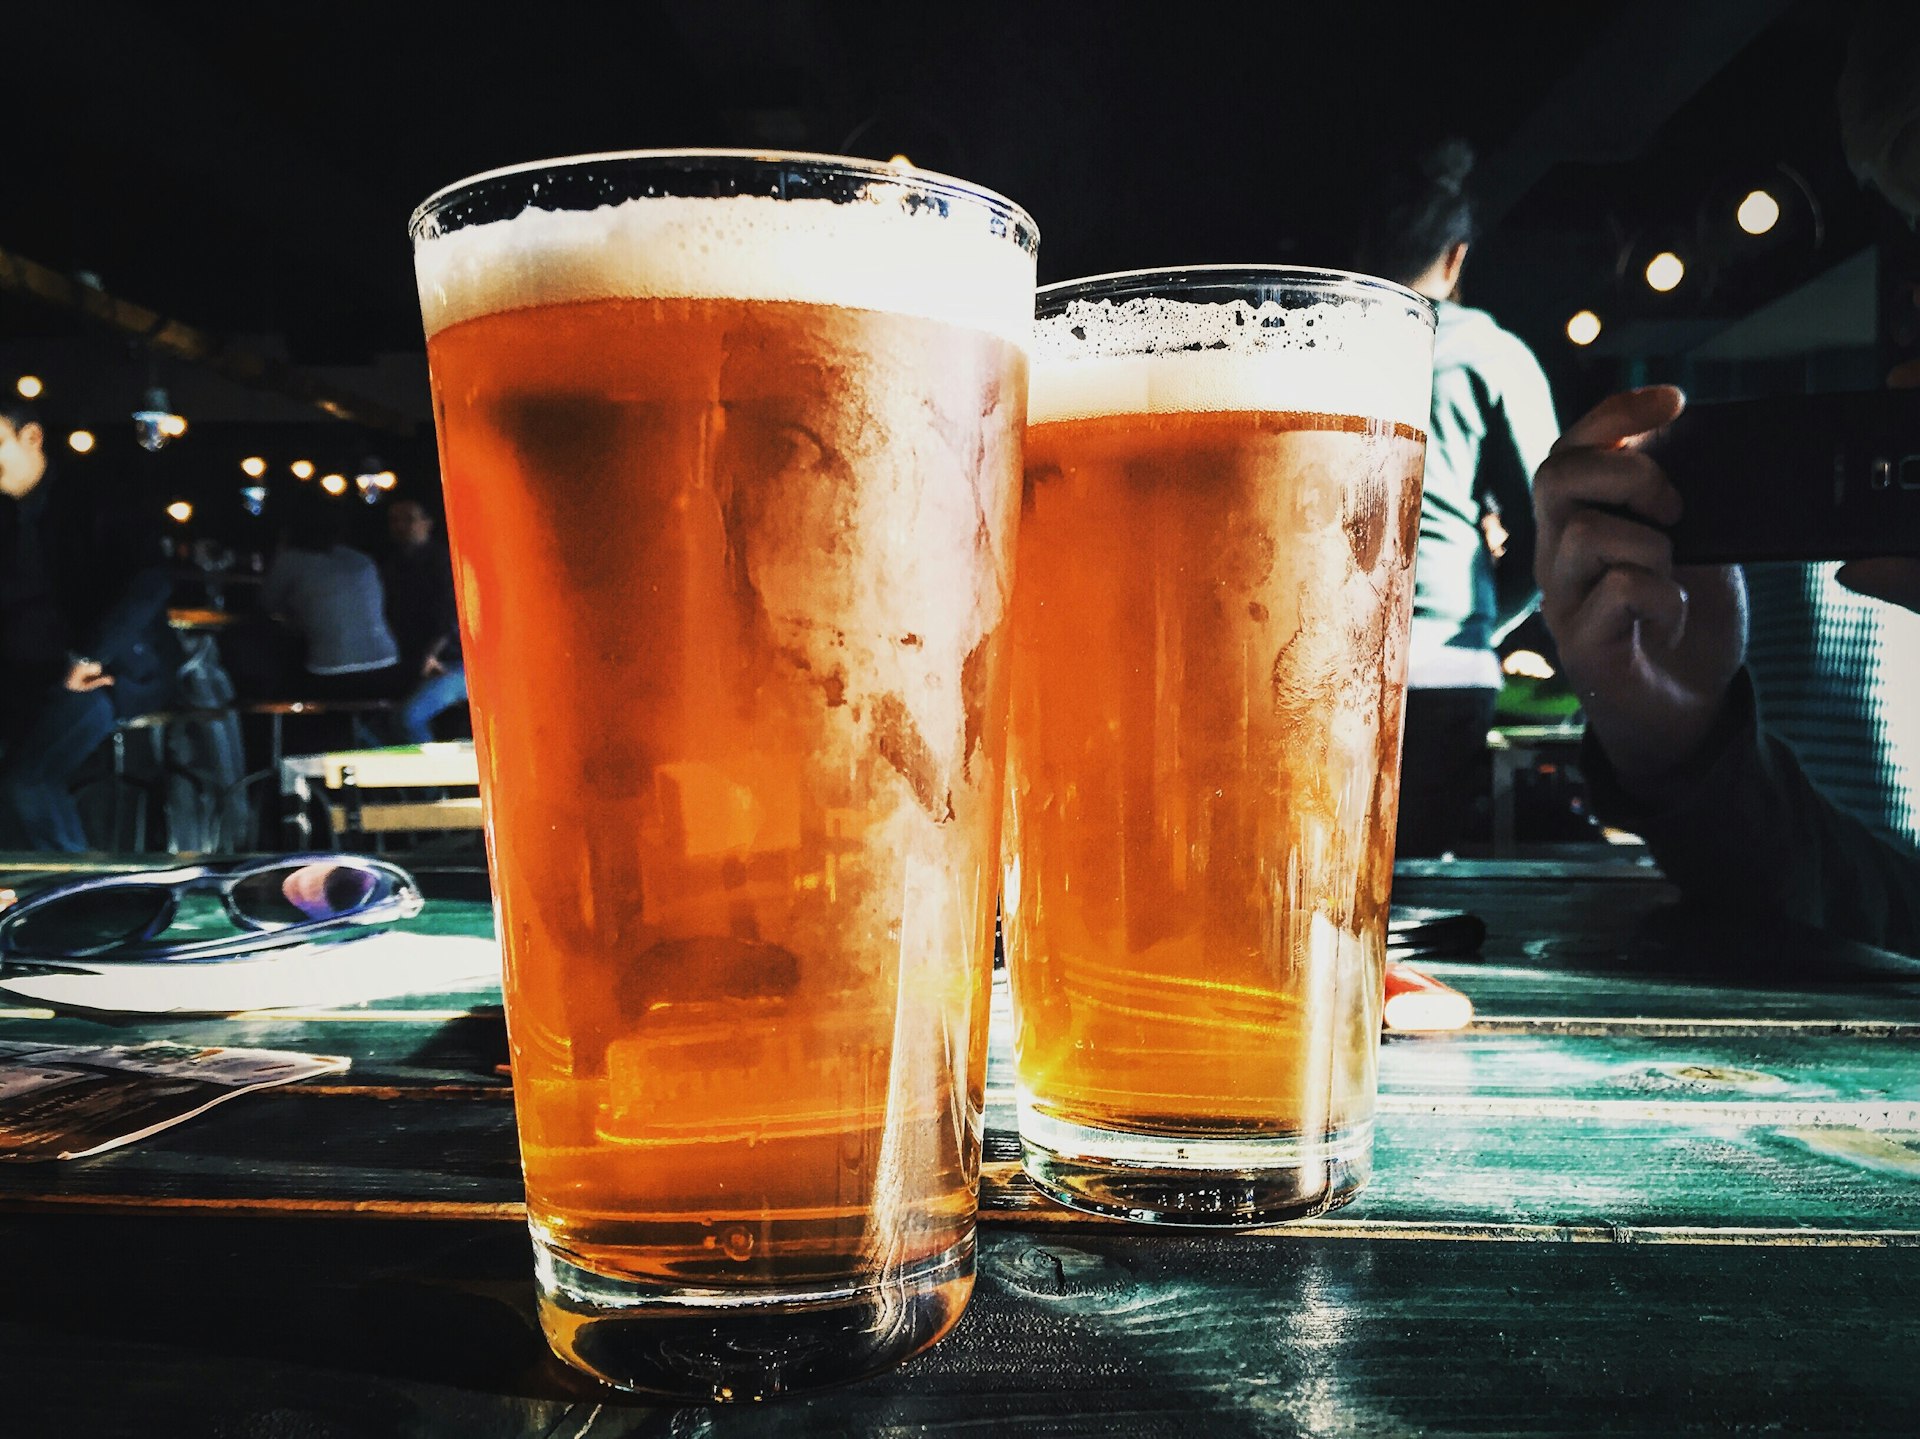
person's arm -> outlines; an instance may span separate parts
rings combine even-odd
[[[438,669],[446,669],[459,662],[460,650],[460,638],[454,574],[450,556],[442,555],[446,562],[442,567],[435,593],[437,605],[435,618],[439,635],[429,648],[427,659]]]
[[[1665,876],[1694,899],[1782,916],[1841,936],[1920,955],[1920,859],[1889,844],[1826,798],[1808,778],[1789,747],[1760,728],[1750,679],[1743,669],[1736,676],[1717,724],[1692,762],[1668,776],[1665,792],[1656,799],[1638,799],[1622,786],[1604,750],[1590,734],[1583,746],[1583,766],[1596,819],[1642,837]]]
[[[152,567],[141,571],[134,576],[117,600],[104,611],[86,634],[80,653],[109,672],[160,620],[172,598],[172,579],[164,568]]]
[[[1676,567],[1664,528],[1680,518],[1681,498],[1655,462],[1636,448],[1639,438],[1673,421],[1685,402],[1677,389],[1659,386],[1609,397],[1570,427],[1536,477],[1534,498],[1541,539],[1536,564],[1543,613],[1568,679],[1588,715],[1584,768],[1597,817],[1643,837],[1665,874],[1692,896],[1805,921],[1858,940],[1920,952],[1920,860],[1880,840],[1815,789],[1785,744],[1761,731],[1744,665],[1747,626],[1745,581],[1737,567]],[[1891,585],[1910,563],[1855,571]]]

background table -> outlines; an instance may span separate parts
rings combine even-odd
[[[116,1027],[21,1006],[0,1011],[0,1038],[122,1043],[153,1037],[351,1054],[348,1074],[237,1099],[133,1148],[63,1165],[1,1166],[0,1433],[257,1435],[1194,1434],[1913,1433],[1920,1411],[1920,965],[1814,936],[1687,915],[1645,867],[1618,861],[1591,865],[1484,862],[1402,865],[1397,900],[1474,910],[1490,927],[1482,958],[1428,966],[1476,999],[1479,1022],[1462,1035],[1385,1042],[1376,1180],[1357,1203],[1322,1219],[1249,1235],[1151,1231],[1071,1215],[1039,1199],[1018,1174],[1002,1025],[996,1025],[978,1290],[959,1328],[931,1352],[893,1373],[831,1393],[738,1411],[652,1406],[599,1389],[550,1357],[535,1325],[497,990],[418,997],[344,1010]],[[417,923],[431,932],[489,933],[483,876],[452,871],[423,876],[438,898]]]

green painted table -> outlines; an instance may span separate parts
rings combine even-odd
[[[597,1389],[551,1358],[535,1327],[497,991],[436,995],[315,1013],[119,1026],[17,1006],[0,1010],[0,1038],[122,1043],[146,1038],[308,1049],[353,1056],[348,1074],[237,1099],[159,1137],[88,1161],[0,1168],[0,1434],[295,1436],[378,1435],[1303,1434],[1916,1433],[1920,1408],[1920,964],[1806,934],[1682,911],[1650,870],[1617,858],[1595,863],[1403,864],[1396,899],[1478,912],[1490,929],[1481,957],[1428,966],[1476,1000],[1478,1023],[1458,1036],[1386,1040],[1376,1180],[1358,1203],[1321,1220],[1248,1235],[1152,1232],[1067,1214],[1035,1196],[1017,1172],[1002,1033],[995,1028],[979,1288],[959,1328],[934,1350],[892,1374],[835,1392],[738,1411],[649,1405]],[[442,932],[488,932],[483,876],[450,870],[422,875],[435,898],[421,922]]]

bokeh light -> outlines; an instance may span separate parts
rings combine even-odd
[[[1777,200],[1766,190],[1757,189],[1747,194],[1736,210],[1736,219],[1742,230],[1753,236],[1765,234],[1774,228],[1781,216],[1781,208]]]
[[[1685,264],[1678,255],[1670,251],[1663,251],[1653,256],[1645,268],[1646,283],[1656,292],[1667,293],[1675,289],[1683,280],[1686,272]]]

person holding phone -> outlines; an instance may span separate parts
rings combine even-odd
[[[1920,856],[1882,838],[1838,806],[1809,779],[1791,749],[1762,727],[1745,661],[1749,610],[1744,574],[1737,565],[1676,565],[1666,532],[1683,510],[1680,492],[1643,446],[1684,410],[1684,395],[1669,385],[1610,395],[1567,429],[1535,476],[1536,578],[1564,671],[1586,710],[1585,769],[1596,818],[1641,835],[1666,875],[1690,895],[1754,906],[1861,941],[1920,955]],[[1854,171],[1910,220],[1920,215],[1920,20],[1910,7],[1868,3],[1856,15],[1838,91],[1842,140]],[[1920,558],[1891,556],[1848,561],[1835,577],[1858,593],[1920,612]],[[1887,376],[1891,387],[1920,387],[1920,361],[1909,360]]]
[[[1569,427],[1536,477],[1534,493],[1539,535],[1536,566],[1544,619],[1587,716],[1584,765],[1596,818],[1641,835],[1666,875],[1690,895],[1768,907],[1782,916],[1866,942],[1920,954],[1920,858],[1884,840],[1837,806],[1808,779],[1791,749],[1762,728],[1745,662],[1748,614],[1744,573],[1733,565],[1676,565],[1666,532],[1682,511],[1681,495],[1641,444],[1682,412],[1685,397],[1672,386],[1653,386],[1610,396]],[[1887,557],[1849,561],[1836,577],[1854,590],[1920,611],[1920,558]]]

